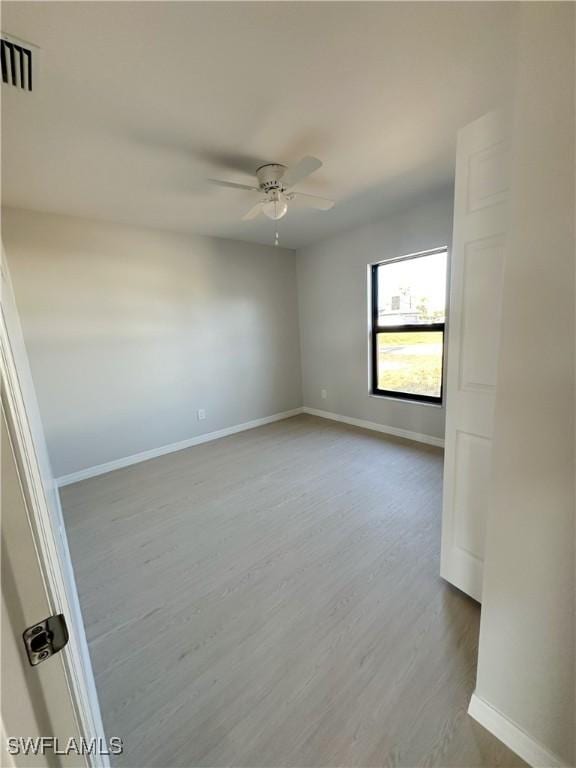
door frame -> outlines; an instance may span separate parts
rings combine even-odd
[[[21,384],[31,374],[25,369],[28,359],[21,356],[24,349],[21,331],[6,260],[2,252],[2,309],[0,313],[0,369],[2,381],[1,399],[27,505],[29,522],[48,602],[53,613],[64,613],[69,628],[69,642],[61,653],[71,701],[81,736],[89,743],[96,739],[98,744],[106,744],[105,736],[73,570],[62,515],[58,490],[46,488],[40,468],[38,455],[45,446],[36,445]],[[86,763],[91,768],[110,768],[108,755],[86,754]],[[14,344],[20,347],[20,366],[14,353]],[[58,702],[46,701],[46,706],[58,708]],[[44,439],[42,433],[36,438]]]

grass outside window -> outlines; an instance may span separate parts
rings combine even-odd
[[[447,252],[445,248],[372,265],[372,394],[436,403],[442,403],[444,335],[445,322]]]

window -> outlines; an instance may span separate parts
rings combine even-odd
[[[371,267],[372,291],[372,394],[433,403],[442,403],[444,333],[445,328],[447,248],[441,248],[376,264]]]

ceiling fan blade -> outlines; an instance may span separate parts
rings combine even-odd
[[[316,171],[322,166],[322,162],[318,159],[310,156],[306,156],[299,161],[295,166],[288,168],[282,177],[282,183],[286,189],[289,189]]]
[[[209,182],[215,185],[228,188],[239,189],[250,191],[254,191],[259,192],[260,190],[256,187],[239,183],[222,180],[212,179],[208,179]]]
[[[262,212],[263,202],[259,202],[245,214],[242,218],[245,221],[250,220],[255,218]]]
[[[326,211],[334,207],[335,203],[334,201],[324,198],[312,195],[300,193],[293,193],[294,202],[302,206]]]

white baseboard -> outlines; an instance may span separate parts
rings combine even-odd
[[[197,436],[181,441],[80,470],[60,477],[55,480],[57,486],[62,487],[68,485],[167,454],[208,442],[271,423],[305,413],[367,429],[432,445],[443,448],[444,443],[442,439],[423,434],[384,425],[364,420],[343,416],[329,412],[305,407],[294,409]]]
[[[58,487],[69,485],[77,482],[167,454],[215,440],[301,414],[304,410],[300,407],[289,411],[275,414],[208,433],[200,435],[181,441],[87,468],[56,478],[55,482]]]
[[[439,447],[444,447],[444,440],[436,437],[403,429],[377,423],[365,420],[345,416],[317,409],[307,407],[303,407],[303,412],[312,415],[348,424],[366,429],[383,433]]]
[[[468,711],[469,715],[530,765],[534,768],[569,768],[568,764],[548,750],[542,745],[531,737],[517,725],[475,693],[471,697]]]

